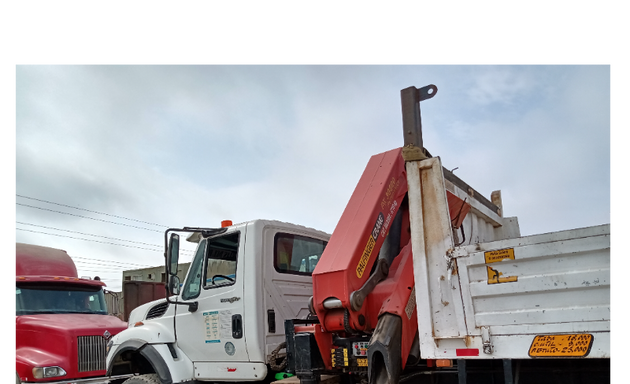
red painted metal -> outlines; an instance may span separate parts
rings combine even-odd
[[[400,147],[371,157],[336,227],[324,252],[313,273],[313,306],[320,322],[317,327],[316,340],[326,366],[330,369],[330,348],[332,344],[332,333],[344,333],[348,328],[369,333],[376,327],[379,316],[385,313],[395,314],[403,320],[401,350],[404,368],[417,328],[417,322],[408,207],[404,200],[407,192],[406,170]],[[362,307],[358,311],[351,310],[350,295],[365,284],[396,214],[399,210],[403,212],[399,254],[390,265],[388,277],[381,282],[367,295]],[[453,228],[459,228],[470,209],[469,204],[448,191],[447,197]],[[332,298],[340,300],[342,308],[324,309],[324,301]]]
[[[51,276],[74,277],[78,277],[75,265],[70,257],[65,251],[41,246],[18,243],[16,246],[16,276]]]
[[[465,348],[467,349],[456,349],[456,356],[479,356],[479,349],[469,348]]]
[[[456,196],[454,194],[447,190],[447,199],[451,221],[452,227],[456,229],[460,227],[465,217],[470,210],[470,205]]]
[[[415,299],[413,268],[413,259],[411,249],[411,243],[408,243],[394,260],[390,268],[388,277],[383,282],[379,283],[371,294],[367,297],[366,301],[369,317],[369,323],[376,325],[379,316],[385,313],[395,314],[401,318],[402,324],[401,354],[403,367],[405,366],[418,326]]]
[[[314,307],[320,321],[327,326],[332,323],[337,324],[337,321],[322,321],[327,316],[327,311],[323,306],[324,299],[333,298],[340,299],[344,308],[350,308],[349,299],[350,293],[362,287],[369,275],[390,225],[407,191],[405,165],[401,155],[401,148],[372,156],[359,182],[344,211],[324,252],[313,273]],[[362,325],[358,316],[366,316],[365,306],[358,312],[351,311],[349,320],[353,328],[366,331],[366,324]],[[340,331],[344,328],[326,328],[327,331]]]
[[[127,328],[127,324],[116,317],[107,315],[76,313],[39,313],[41,314],[16,315],[16,372],[23,381],[33,382],[33,367],[59,366],[67,372],[65,376],[44,381],[63,379],[69,381],[91,377],[100,377],[106,374],[103,360],[102,369],[80,371],[78,339],[93,338],[106,342],[108,338]],[[16,290],[38,287],[38,289],[74,289],[78,286],[88,287],[92,290],[101,289],[105,284],[101,281],[78,278],[76,267],[68,254],[64,251],[46,247],[17,243],[16,248]],[[105,351],[103,347],[102,353],[103,359]]]

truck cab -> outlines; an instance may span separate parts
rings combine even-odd
[[[277,221],[257,220],[215,229],[189,228],[167,230],[166,270],[169,277],[169,297],[137,307],[129,316],[129,328],[112,339],[107,358],[108,375],[135,373],[143,377],[129,379],[128,383],[138,382],[175,383],[193,380],[204,381],[263,381],[271,372],[282,369],[276,358],[285,340],[284,319],[306,318],[309,313],[308,302],[312,294],[312,273],[329,239],[329,234],[306,227]],[[180,283],[176,275],[179,256],[179,235],[186,232],[188,241],[198,243],[186,278]]]
[[[105,378],[105,362],[106,344],[111,337],[126,328],[126,323],[115,317],[108,314],[103,291],[104,283],[100,281],[78,278],[76,268],[70,256],[64,251],[47,247],[17,243],[16,251],[16,383],[35,383],[42,382],[59,384],[74,383],[82,384],[107,382]]]

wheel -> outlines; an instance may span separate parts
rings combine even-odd
[[[161,384],[157,374],[144,374],[146,375],[135,376],[130,378],[126,380],[123,384]]]

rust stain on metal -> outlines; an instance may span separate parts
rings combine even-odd
[[[437,338],[436,340],[435,328],[433,322],[431,324],[431,332],[432,338],[434,341],[436,345],[436,347],[439,347],[439,342]]]
[[[497,191],[493,191],[491,194],[491,202],[498,207],[498,209],[497,214],[501,217],[503,217],[502,210],[502,201],[501,192],[502,191],[498,190]]]

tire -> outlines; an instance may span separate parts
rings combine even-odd
[[[146,375],[141,375],[132,377],[123,382],[123,384],[161,384],[157,374],[144,374]]]

